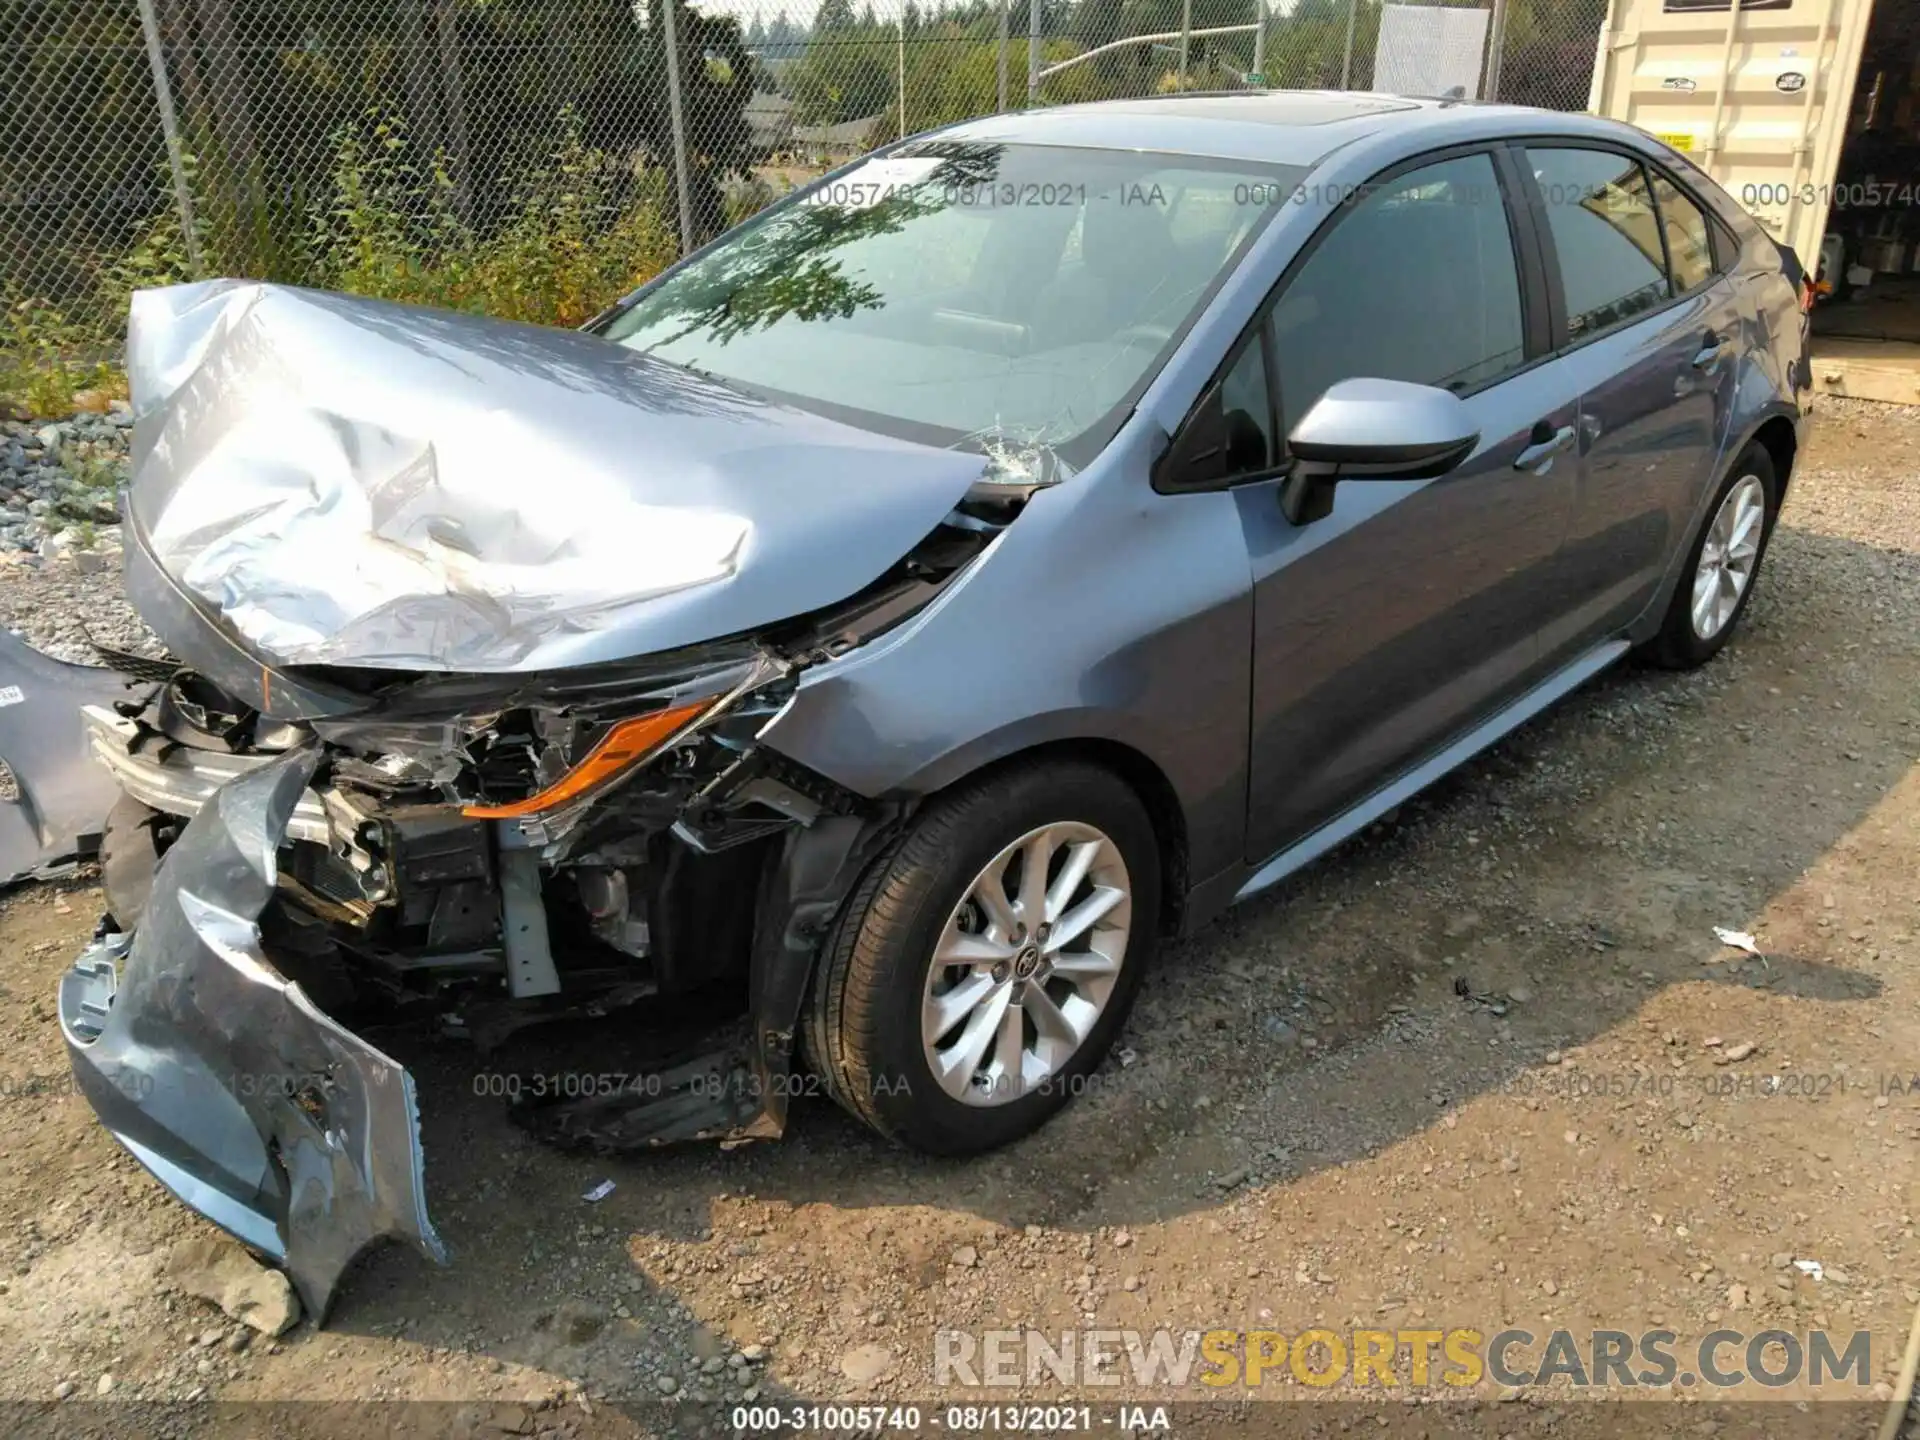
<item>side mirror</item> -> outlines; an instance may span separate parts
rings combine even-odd
[[[1453,392],[1434,387],[1385,379],[1355,377],[1332,385],[1297,424],[1287,441],[1295,464],[1281,491],[1281,506],[1291,522],[1302,525],[1330,513],[1335,484],[1344,479],[1429,479],[1449,472],[1473,451],[1480,434],[1467,405]]]

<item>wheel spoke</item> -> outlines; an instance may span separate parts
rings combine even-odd
[[[1050,924],[1058,921],[1084,881],[1100,851],[1103,841],[1090,841],[1074,844],[1069,847],[1067,860],[1047,893],[1044,920]]]
[[[1001,867],[993,866],[977,878],[969,893],[985,913],[989,928],[1003,941],[1008,941],[1017,922],[1013,909],[1005,893]]]
[[[1096,923],[1126,899],[1124,891],[1110,887],[1096,887],[1090,896],[1061,918],[1051,932],[1045,948],[1050,953],[1058,952],[1091,929]]]
[[[1703,567],[1696,576],[1693,592],[1692,617],[1696,633],[1703,638],[1710,638],[1718,628],[1712,621],[1716,602],[1717,570],[1710,567]]]
[[[1039,983],[1026,986],[1023,1002],[1026,1013],[1032,1016],[1037,1033],[1064,1042],[1070,1046],[1077,1046],[1083,1036],[1066,1014]]]
[[[1000,1020],[994,1055],[995,1080],[1000,1089],[995,1099],[1011,1098],[1024,1090],[1025,1015],[1019,1003],[1010,1001],[1003,1010]],[[1010,998],[1013,987],[1009,987]]]
[[[936,952],[936,963],[943,966],[965,966],[974,967],[992,964],[1008,957],[1012,952],[1011,947],[988,936],[955,931],[946,938]]]
[[[1118,973],[1119,962],[1098,951],[1089,950],[1080,952],[1057,954],[1050,959],[1049,968],[1052,974],[1075,980],[1109,977]]]
[[[1758,506],[1743,508],[1728,540],[1727,551],[1729,556],[1744,557],[1752,554],[1757,548],[1757,532],[1763,513]]]
[[[946,1038],[981,1002],[994,989],[995,983],[991,975],[982,971],[975,971],[964,978],[951,989],[927,1000],[924,1033],[927,1040],[936,1044]]]
[[[1724,505],[1716,516],[1711,527],[1709,545],[1716,550],[1724,549],[1733,524],[1734,512],[1733,507]]]
[[[1743,578],[1730,571],[1721,571],[1720,593],[1716,605],[1716,630],[1727,623],[1738,603],[1744,584]]]
[[[1022,867],[1019,894],[1016,902],[1017,912],[1031,930],[1045,920],[1047,874],[1053,851],[1051,829],[1042,829],[1029,838],[1022,850]]]
[[[942,1087],[957,1098],[964,1096],[1011,1003],[1011,986],[1004,986],[983,1003],[976,1006],[960,1038],[950,1049],[938,1054],[938,1072]]]

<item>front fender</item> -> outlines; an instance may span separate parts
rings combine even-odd
[[[1143,454],[1119,456],[1117,471],[1088,471],[1034,497],[978,565],[899,631],[807,673],[787,706],[760,734],[761,743],[856,794],[873,799],[917,799],[944,788],[987,765],[1039,745],[1068,740],[1111,742],[1141,755],[1163,775],[1183,816],[1193,874],[1209,874],[1239,859],[1244,829],[1252,622],[1248,552],[1234,499],[1228,492],[1164,496],[1150,490]]]

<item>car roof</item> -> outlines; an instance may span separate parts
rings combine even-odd
[[[940,132],[940,138],[1170,153],[1226,160],[1248,160],[1310,167],[1348,143],[1390,131],[1414,132],[1434,145],[1512,134],[1586,135],[1616,140],[1641,138],[1629,127],[1584,115],[1465,100],[1363,92],[1286,90],[1144,97],[1002,113],[968,121]]]

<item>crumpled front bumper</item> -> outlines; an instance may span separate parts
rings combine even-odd
[[[257,921],[276,888],[276,854],[315,768],[318,752],[307,747],[234,779],[210,797],[160,863],[149,904],[131,936],[108,936],[90,946],[60,984],[59,1012],[77,1082],[108,1129],[181,1201],[285,1267],[309,1312],[323,1319],[343,1270],[362,1249],[381,1237],[405,1239],[442,1264],[446,1253],[427,1216],[414,1086],[405,1068],[323,1014],[263,953]]]

